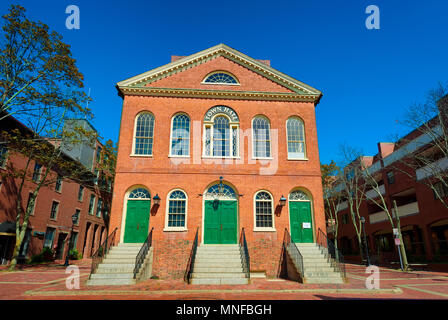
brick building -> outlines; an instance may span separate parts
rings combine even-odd
[[[98,172],[98,164],[102,148],[101,142],[97,141],[94,146],[84,144],[64,151],[65,161],[75,161],[80,166],[84,166],[94,179],[90,181],[74,181],[67,179],[59,179],[58,172],[52,171],[48,180],[56,180],[54,184],[42,187],[39,191],[29,222],[28,229],[19,254],[19,261],[26,261],[34,255],[40,253],[44,247],[55,249],[57,259],[65,258],[68,249],[67,242],[69,236],[70,249],[75,248],[87,258],[98,248],[101,241],[106,235],[106,227],[104,221],[104,216],[108,216],[108,206],[110,207],[111,190],[99,186],[95,176]],[[1,264],[7,264],[11,258],[15,243],[16,202],[20,179],[13,179],[11,168],[16,172],[26,166],[27,158],[9,150],[7,141],[0,144],[0,204],[0,258]],[[7,131],[18,129],[24,134],[32,132],[27,127],[10,115],[1,121],[0,128]],[[26,181],[22,191],[23,209],[27,207],[30,195],[35,190],[36,182],[32,181]],[[32,160],[29,167],[33,174],[33,178],[37,181],[45,168]],[[66,121],[66,125],[75,123],[84,127],[89,130],[95,130],[88,121],[84,120]],[[78,214],[78,219],[71,234],[72,218],[73,214]]]
[[[393,203],[396,202],[401,226],[403,240],[409,262],[448,262],[448,210],[436,196],[435,192],[425,183],[426,179],[432,179],[430,167],[435,164],[442,170],[446,170],[448,163],[446,158],[438,153],[431,142],[438,131],[438,124],[434,121],[432,134],[416,129],[395,143],[378,142],[378,153],[372,157],[362,157],[362,161],[367,164],[370,175],[374,177],[378,183],[380,192],[386,201],[389,212],[393,212]],[[366,190],[365,197],[360,207],[360,215],[366,219],[365,230],[371,258],[375,262],[385,263],[399,261],[399,257],[393,234],[392,227],[387,215],[372,199],[378,199],[379,195],[374,189]],[[338,236],[339,247],[349,260],[359,260],[359,246],[351,219],[347,200],[339,205],[338,218],[339,225]],[[419,166],[409,165],[409,161],[415,161],[414,153],[421,153],[434,154],[434,162]],[[441,182],[433,183],[443,198],[448,196],[447,190]],[[328,231],[330,235],[331,226]]]
[[[152,274],[161,278],[180,278],[184,275],[195,236],[198,232],[199,247],[209,244],[237,244],[244,228],[249,250],[251,271],[264,271],[270,277],[276,277],[280,266],[282,241],[287,227],[295,242],[314,242],[319,229],[325,229],[320,168],[316,128],[315,109],[322,95],[319,91],[272,68],[268,60],[256,60],[225,45],[221,44],[186,57],[173,56],[171,63],[118,83],[117,88],[123,102],[110,230],[118,228],[117,240],[121,243],[143,243],[153,227],[153,255]]]

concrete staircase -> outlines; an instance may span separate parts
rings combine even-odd
[[[303,258],[303,264],[304,270],[303,281],[304,283],[340,284],[344,283],[344,279],[340,272],[336,271],[335,269],[327,259],[323,251],[327,249],[322,249],[315,243],[295,243]],[[295,265],[298,272],[297,262],[292,257],[291,251],[294,244],[290,243],[287,250]]]
[[[249,280],[243,271],[239,244],[233,245],[202,245],[197,247],[197,251],[193,268],[192,284],[248,284]]]
[[[121,243],[112,248],[99,266],[94,274],[91,274],[90,278],[87,282],[87,285],[131,285],[136,283],[133,272],[134,270],[136,257],[143,244],[141,243]]]

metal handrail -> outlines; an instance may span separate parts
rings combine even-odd
[[[198,243],[198,233],[199,227],[198,227],[196,232],[191,251],[190,252],[189,260],[187,266],[184,276],[184,281],[190,284],[193,271],[193,270]]]
[[[136,257],[136,260],[134,269],[133,274],[134,272],[134,277],[132,278],[136,279],[136,277],[142,265],[149,250],[152,245],[152,241],[153,229],[155,228],[152,228]]]
[[[111,234],[107,236],[105,240],[91,257],[92,261],[91,266],[91,270],[90,275],[94,273],[101,262],[109,251],[111,246],[113,246],[113,245],[115,241],[115,235],[118,228],[115,228],[113,232]]]
[[[286,252],[288,252],[291,258],[295,263],[302,278],[302,281],[304,278],[304,272],[303,257],[299,250],[294,242],[291,241],[291,236],[287,228],[285,228],[285,233],[283,243],[283,247]],[[289,251],[286,249],[290,249]]]
[[[325,233],[319,228],[318,231],[317,244],[321,249],[327,259],[335,269],[341,273],[344,279],[346,279],[346,272],[344,258],[342,254],[335,246],[327,237]]]
[[[242,228],[241,233],[239,244],[240,250],[240,255],[242,262],[243,270],[244,274],[245,272],[246,278],[250,278],[250,258],[248,249],[245,235],[244,228]]]

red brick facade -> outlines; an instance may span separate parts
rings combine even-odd
[[[284,207],[278,206],[281,196],[287,197],[293,190],[302,189],[311,199],[314,234],[325,227],[315,113],[315,108],[321,94],[313,88],[315,95],[311,99],[309,93],[302,96],[271,76],[274,70],[265,63],[258,62],[256,71],[236,58],[241,56],[225,46],[218,46],[209,54],[216,56],[195,65],[189,65],[207,56],[206,52],[195,60],[195,55],[179,59],[166,66],[169,73],[171,65],[184,62],[183,69],[166,76],[156,74],[157,80],[139,84],[143,93],[134,93],[124,85],[118,85],[124,100],[122,113],[116,174],[111,219],[111,230],[118,227],[118,239],[122,241],[125,224],[126,198],[130,191],[137,186],[145,187],[153,197],[157,194],[161,199],[160,206],[151,208],[149,229],[154,228],[153,235],[154,252],[153,275],[163,278],[181,278],[185,271],[193,240],[198,229],[199,245],[203,244],[204,192],[222,176],[224,183],[232,187],[238,196],[238,237],[244,227],[251,258],[251,271],[266,271],[268,276],[275,277],[278,271],[285,228],[290,229],[288,202]],[[203,156],[204,117],[208,110],[217,105],[227,106],[235,112],[239,119],[239,156],[235,159],[210,159]],[[189,157],[183,158],[170,157],[170,134],[172,117],[179,112],[187,114],[191,121]],[[153,155],[149,156],[133,156],[134,129],[136,116],[143,111],[152,112],[154,119]],[[258,115],[263,115],[270,120],[272,148],[272,159],[256,160],[252,158],[252,119]],[[187,220],[186,231],[165,231],[167,215],[167,197],[172,189],[182,189],[187,195]],[[299,117],[304,121],[306,145],[306,160],[288,160],[286,122],[291,115]],[[274,229],[270,231],[254,231],[254,195],[261,190],[267,190],[273,197],[274,219]],[[213,85],[201,83],[207,75],[218,70],[228,72],[237,78],[239,85]],[[172,92],[148,91],[161,88],[176,88],[187,92]],[[289,100],[279,94],[289,94]],[[256,60],[243,56],[248,59],[254,64]]]

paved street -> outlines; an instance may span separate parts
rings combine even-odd
[[[87,287],[85,283],[90,270],[90,264],[87,260],[79,263],[81,277],[80,282],[80,289],[67,290],[66,283],[67,275],[63,266],[54,264],[29,267],[13,272],[7,272],[4,268],[0,272],[0,299],[6,300],[13,299],[31,300],[36,299],[84,299],[91,300],[102,299],[106,300],[119,299],[163,299],[178,300],[189,299],[193,300],[206,299],[246,300],[271,299],[294,300],[347,299],[448,299],[448,273],[417,271],[405,273],[394,269],[380,268],[380,289],[367,290],[365,286],[365,280],[367,276],[364,266],[352,265],[347,265],[348,283],[339,285],[330,285],[302,284],[291,281],[279,279],[253,279],[249,285],[188,285],[182,281],[151,279],[132,286],[103,286]]]

